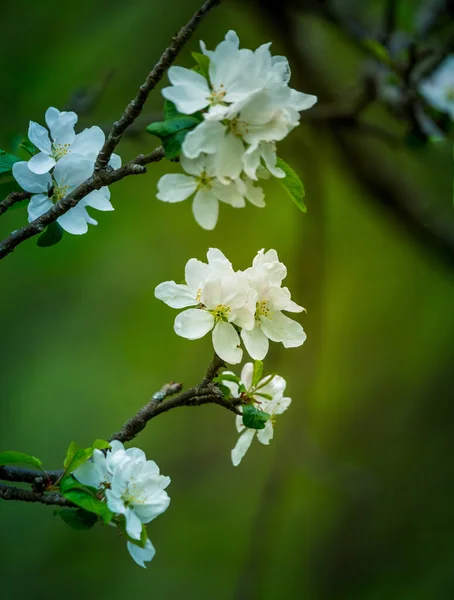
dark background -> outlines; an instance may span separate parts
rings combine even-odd
[[[40,456],[47,468],[60,468],[70,440],[87,446],[96,438],[109,436],[165,382],[174,379],[189,385],[199,382],[212,354],[210,338],[191,342],[177,337],[171,329],[176,312],[154,298],[154,287],[163,280],[182,280],[184,264],[191,256],[203,259],[208,246],[220,247],[238,268],[246,268],[259,248],[276,248],[289,273],[286,281],[296,301],[308,310],[300,317],[309,337],[302,348],[286,350],[274,343],[265,364],[266,371],[277,370],[287,381],[293,405],[278,421],[270,448],[255,442],[238,469],[231,466],[230,451],[237,439],[233,416],[217,406],[175,410],[152,422],[136,441],[172,480],[170,509],[147,528],[158,553],[146,571],[136,567],[114,529],[99,527],[87,533],[72,531],[45,506],[2,502],[0,506],[0,594],[3,599],[93,598],[113,600],[136,597],[163,599],[451,600],[454,596],[453,362],[454,346],[454,296],[452,252],[425,228],[436,213],[444,224],[452,218],[452,147],[449,141],[415,147],[405,142],[393,150],[386,142],[329,121],[304,124],[279,146],[279,154],[297,170],[306,185],[308,213],[303,216],[274,183],[266,184],[267,207],[236,210],[223,205],[216,231],[204,232],[193,220],[189,202],[171,206],[155,200],[157,178],[179,168],[165,161],[150,166],[148,175],[126,179],[111,188],[115,213],[96,213],[100,224],[82,238],[66,235],[58,246],[42,250],[30,239],[0,264],[1,377],[0,446]],[[79,121],[81,127],[97,124],[106,126],[118,117],[176,30],[186,22],[199,3],[193,0],[65,3],[49,0],[39,3],[7,0],[2,6],[0,146],[7,149],[14,135],[26,131],[30,118],[41,123],[47,106],[66,107],[76,91],[83,102],[101,85],[102,96]],[[340,103],[357,85],[365,57],[339,28],[314,14],[300,14],[304,2],[259,3],[226,1],[206,18],[177,62],[187,66],[200,38],[212,49],[229,29],[236,29],[244,46],[253,48],[272,39],[274,53],[290,56],[293,87]],[[385,2],[337,2],[352,23],[357,19],[379,31]],[[371,120],[405,140],[407,125],[376,103],[368,109]],[[118,150],[124,160],[157,146],[152,136],[140,135],[123,140]],[[403,36],[411,34],[412,19],[426,2],[400,2]],[[2,237],[27,222],[24,207],[1,218]],[[427,207],[427,216],[415,225],[398,207],[418,201]],[[162,109],[158,91],[148,100],[147,115]]]

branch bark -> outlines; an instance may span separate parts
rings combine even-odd
[[[173,38],[171,43],[162,55],[141,86],[136,96],[128,105],[120,118],[114,125],[97,157],[93,175],[78,187],[68,196],[58,202],[48,211],[28,225],[16,231],[0,242],[0,260],[8,255],[20,244],[30,238],[43,232],[46,227],[79,203],[86,196],[92,191],[111,184],[130,175],[142,174],[146,172],[145,165],[160,160],[165,156],[162,147],[147,155],[140,155],[117,170],[112,170],[108,165],[110,159],[123,134],[134,122],[140,114],[150,93],[154,89],[192,35],[203,17],[214,7],[220,4],[221,0],[207,0],[189,21]]]

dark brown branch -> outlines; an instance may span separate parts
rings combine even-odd
[[[97,157],[95,164],[95,172],[91,177],[79,186],[67,197],[56,203],[51,209],[28,225],[14,232],[0,243],[0,259],[5,257],[24,241],[43,232],[46,227],[79,203],[81,199],[92,191],[111,184],[130,175],[142,174],[146,172],[144,165],[161,160],[164,155],[163,149],[159,148],[148,155],[140,155],[119,169],[113,171],[109,168],[108,164],[113,152],[127,128],[132,124],[140,114],[150,93],[154,89],[192,35],[201,20],[210,9],[219,4],[222,0],[206,0],[202,7],[197,11],[186,25],[174,36],[170,45],[164,52],[140,88],[135,98],[129,103],[120,119],[114,125]]]
[[[28,502],[36,502],[48,505],[54,505],[66,507],[74,507],[74,504],[65,498],[55,493],[46,493],[36,492],[32,490],[23,489],[0,484],[0,498],[4,500],[12,500]]]
[[[129,103],[120,119],[115,123],[100,152],[96,161],[95,168],[96,171],[102,170],[106,168],[113,152],[118,144],[124,132],[135,120],[139,116],[150,93],[160,81],[186,43],[190,38],[201,20],[207,13],[211,9],[216,5],[220,4],[221,0],[207,0],[203,5],[193,16],[187,24],[174,36],[170,45],[164,52],[140,88],[135,98]]]
[[[161,146],[149,154],[145,155],[140,155],[116,170],[106,170],[95,173],[86,181],[79,186],[68,196],[58,202],[48,211],[34,221],[12,233],[0,243],[0,259],[3,258],[13,251],[17,246],[26,240],[42,232],[45,228],[59,217],[78,204],[78,202],[92,191],[116,182],[128,176],[142,174],[146,172],[145,165],[154,162],[160,161],[164,156],[164,152]]]
[[[32,484],[40,487],[49,483],[55,483],[60,477],[63,472],[59,470],[55,471],[46,471],[42,472],[32,469],[13,467],[0,467],[0,480],[12,482],[19,482]]]
[[[33,195],[31,193],[24,191],[14,191],[5,197],[0,203],[0,216],[5,212],[12,206],[16,203],[29,198]]]

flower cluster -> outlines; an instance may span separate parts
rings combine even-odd
[[[29,140],[40,151],[27,161],[20,161],[13,164],[12,173],[17,182],[24,190],[33,194],[28,207],[28,217],[31,222],[49,210],[53,204],[66,196],[93,174],[96,157],[104,144],[105,136],[102,130],[96,126],[85,129],[79,134],[75,134],[75,127],[78,117],[74,112],[62,112],[52,107],[45,112],[45,120],[49,130],[35,122],[30,122],[28,134]],[[72,234],[83,234],[87,232],[89,223],[96,226],[97,222],[88,213],[87,206],[102,211],[113,210],[110,200],[110,191],[106,186],[90,193],[75,206],[57,219],[58,224],[66,231]],[[120,167],[122,161],[118,155],[113,154],[109,165],[114,168]]]
[[[173,308],[188,308],[176,317],[174,327],[176,334],[191,340],[201,338],[211,330],[214,350],[226,363],[237,364],[242,360],[241,338],[250,356],[257,360],[262,360],[268,352],[269,340],[283,343],[284,347],[297,347],[304,343],[306,335],[300,324],[284,315],[282,311],[299,312],[305,310],[290,299],[291,295],[287,287],[281,287],[287,272],[285,265],[281,263],[275,250],[259,251],[253,261],[252,266],[244,271],[234,271],[231,263],[220,250],[211,248],[207,254],[208,264],[193,258],[185,266],[185,284],[178,284],[173,281],[163,282],[155,288],[155,296]]]
[[[214,51],[207,50],[202,41],[201,48],[208,64],[205,73],[173,65],[168,72],[171,85],[162,91],[165,98],[174,104],[179,113],[186,115],[200,114],[200,123],[187,134],[182,144],[181,165],[188,175],[178,174],[165,174],[158,182],[158,199],[167,202],[179,202],[194,195],[193,210],[196,221],[205,229],[213,229],[217,221],[220,201],[235,207],[244,207],[247,200],[259,207],[265,206],[263,189],[255,184],[260,179],[272,176],[282,178],[286,175],[277,165],[276,142],[282,140],[299,124],[300,112],[314,106],[317,97],[300,92],[289,87],[290,69],[286,57],[271,55],[269,42],[254,50],[240,49],[237,33],[230,31]]]
[[[268,445],[273,437],[274,432],[275,416],[284,413],[290,405],[292,399],[284,396],[286,381],[278,375],[273,375],[261,378],[258,382],[254,382],[254,364],[246,363],[241,372],[241,376],[238,382],[224,378],[235,374],[228,371],[220,375],[223,385],[227,386],[233,398],[239,398],[261,412],[267,419],[260,428],[254,427],[247,427],[244,423],[244,416],[236,416],[236,423],[237,430],[241,434],[235,447],[231,453],[232,462],[234,466],[238,466],[249,448],[255,436],[263,445]],[[244,408],[240,405],[239,409],[244,412]]]
[[[447,114],[452,119],[454,119],[454,53],[447,57],[437,69],[429,78],[424,80],[420,85],[420,92],[429,103],[435,108]]]
[[[137,448],[130,448],[125,450],[123,444],[114,440],[106,454],[97,449],[94,450],[92,458],[74,471],[73,475],[81,484],[98,489],[105,500],[109,509],[118,517],[124,517],[125,533],[128,539],[127,546],[132,557],[138,565],[145,567],[144,562],[152,560],[155,553],[155,549],[146,535],[144,524],[148,523],[161,514],[169,507],[170,499],[165,490],[170,482],[170,478],[161,475],[157,464],[153,461],[147,460],[143,451]]]

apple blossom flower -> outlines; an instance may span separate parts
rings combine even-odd
[[[108,507],[117,517],[124,517],[126,533],[128,537],[127,548],[135,562],[145,568],[144,562],[151,561],[156,551],[150,541],[146,539],[143,548],[140,544],[143,533],[143,525],[148,523],[161,514],[169,507],[170,499],[165,489],[170,484],[170,478],[161,475],[157,464],[153,461],[147,460],[143,451],[138,448],[131,448],[125,449],[121,442],[114,440],[105,454],[101,450],[95,449],[91,458],[73,472],[73,476],[82,484],[96,488],[103,494]]]
[[[192,259],[187,264],[185,270],[186,284],[180,285],[172,281],[161,283],[155,290],[155,296],[171,307],[188,309],[176,316],[174,328],[177,335],[192,340],[201,338],[212,330],[212,339],[214,348],[219,357],[232,365],[241,362],[242,354],[239,335],[236,328],[252,328],[254,324],[253,299],[247,277],[242,272],[234,272],[230,263],[218,249],[210,249],[207,255],[208,264]]]
[[[254,185],[252,180],[247,177],[239,178],[222,182],[215,176],[214,157],[202,154],[196,159],[190,159],[182,155],[180,159],[181,167],[190,175],[178,174],[167,174],[161,177],[158,183],[158,192],[156,197],[162,201],[172,203],[183,201],[195,194],[192,207],[194,216],[198,224],[205,229],[212,230],[217,222],[219,210],[219,200],[236,208],[244,207],[247,199],[253,204],[260,207],[264,206],[264,193],[262,188]]]
[[[245,271],[252,289],[255,291],[255,316],[254,327],[247,330],[243,329],[241,333],[241,337],[247,350],[251,357],[257,360],[262,360],[267,354],[270,340],[283,343],[285,348],[301,346],[304,342],[306,335],[301,325],[283,314],[282,311],[295,312],[300,312],[305,309],[291,300],[291,295],[287,287],[281,287],[287,272],[285,265],[278,260],[278,256],[275,250],[270,250],[265,253],[263,249],[254,257],[253,266]]]
[[[28,136],[30,140],[40,151],[28,161],[28,166],[31,171],[37,174],[47,173],[56,165],[57,161],[71,153],[89,159],[94,162],[105,141],[105,134],[99,127],[95,126],[86,129],[76,135],[74,128],[78,118],[74,112],[62,112],[51,106],[45,113],[45,120],[50,132],[50,137],[48,130],[34,121],[30,121]],[[122,164],[119,155],[113,155],[109,164],[114,168],[118,168]]]
[[[454,53],[447,57],[430,77],[421,82],[419,89],[421,93],[427,101],[430,104],[435,108],[449,115],[451,119],[454,119]]]
[[[57,202],[65,197],[92,175],[94,168],[94,161],[75,155],[68,155],[58,161],[53,171],[52,176],[48,173],[37,174],[31,171],[26,161],[19,161],[12,166],[12,173],[18,184],[25,190],[33,194],[28,206],[29,223],[33,221],[46,212]],[[88,224],[98,224],[87,212],[86,207],[91,207],[101,211],[109,211],[114,210],[110,202],[110,191],[106,186],[98,190],[93,190],[74,207],[57,218],[57,223],[68,233],[78,235],[86,233],[88,229]]]
[[[162,90],[163,96],[175,104],[179,112],[186,114],[192,114],[208,107],[215,118],[223,118],[225,106],[242,102],[255,92],[263,88],[270,79],[284,81],[287,77],[289,72],[285,57],[272,57],[269,51],[270,44],[261,45],[255,52],[247,49],[239,49],[239,39],[235,31],[229,31],[222,42],[212,52],[206,49],[205,44],[201,42],[202,52],[210,58],[209,71],[209,82],[203,76],[195,71],[177,66],[172,66],[168,72],[169,79],[172,85]]]
[[[243,423],[242,416],[236,416],[236,426],[240,436],[235,447],[231,452],[233,466],[238,466],[249,448],[255,436],[263,445],[268,445],[273,437],[274,433],[275,416],[284,413],[291,403],[291,398],[284,396],[286,381],[278,375],[265,377],[260,380],[255,387],[252,382],[254,368],[252,363],[245,363],[241,373],[241,382],[246,389],[245,395],[260,410],[270,415],[263,429],[254,429],[246,427]],[[239,385],[233,381],[223,380],[223,384],[229,388],[234,399],[240,397]],[[238,410],[243,410],[240,405]]]

